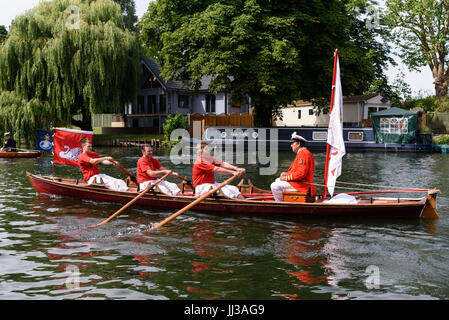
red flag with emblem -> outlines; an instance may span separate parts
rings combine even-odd
[[[93,131],[84,131],[61,128],[53,128],[53,142],[54,146],[53,155],[53,162],[56,163],[74,166],[78,166],[78,157],[82,151],[82,147],[80,141],[82,138],[86,138],[93,142]]]

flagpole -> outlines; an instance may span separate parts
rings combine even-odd
[[[54,179],[54,139],[55,131],[53,127],[52,131],[53,135],[52,136],[53,145],[52,152],[53,157],[51,162],[52,164],[52,176]]]
[[[336,49],[334,55],[334,61],[333,80],[332,84],[331,101],[329,115],[329,123],[330,121],[330,117],[333,109],[334,103],[335,86],[336,74],[337,63],[338,55],[338,49]],[[328,143],[327,145],[326,155],[325,166],[324,181],[323,196],[323,200],[327,198],[327,185],[328,167],[329,157],[330,147]]]

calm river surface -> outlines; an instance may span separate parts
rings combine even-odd
[[[120,204],[99,203],[66,198],[37,195],[25,175],[26,171],[49,175],[52,171],[50,154],[40,159],[0,159],[0,277],[0,299],[135,299],[178,300],[191,299],[240,300],[339,299],[449,299],[449,293],[449,173],[449,154],[351,153],[344,158],[343,173],[339,180],[387,186],[420,187],[437,187],[441,190],[437,206],[441,219],[437,221],[339,218],[307,218],[261,217],[246,215],[207,214],[189,211],[158,230],[140,235],[132,235],[137,231],[145,230],[176,211],[131,207],[116,219],[96,229],[85,229],[89,225],[100,222],[120,208]],[[138,149],[96,148],[97,153],[112,156],[133,173],[140,153]],[[247,175],[260,188],[268,188],[276,176],[259,176],[259,165],[246,165]],[[167,154],[154,152],[163,165],[191,178],[191,165],[172,165]],[[79,168],[56,165],[55,176],[80,177]],[[316,164],[315,181],[322,184],[324,168],[324,153],[315,153]],[[292,152],[279,155],[279,173],[287,169],[294,158]],[[119,177],[125,176],[115,167],[101,166],[102,172]]]

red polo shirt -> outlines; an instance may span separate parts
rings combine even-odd
[[[152,157],[150,161],[145,157],[143,156],[138,160],[137,165],[137,177],[138,183],[142,183],[149,180],[156,180],[157,178],[158,177],[153,177],[148,175],[146,172],[148,170],[157,170],[161,168],[162,166],[160,162],[156,158]]]
[[[78,160],[79,166],[82,172],[84,180],[86,182],[93,176],[100,173],[99,168],[98,170],[98,165],[89,163],[90,159],[100,158],[100,157],[96,152],[84,153],[84,152],[79,155]]]
[[[196,160],[193,169],[192,180],[193,178],[193,186],[195,187],[202,184],[207,183],[215,184],[214,170],[215,166],[220,167],[222,162],[218,160],[210,155],[206,155],[200,154]]]

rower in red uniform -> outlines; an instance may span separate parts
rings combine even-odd
[[[83,175],[84,180],[88,183],[86,184],[99,183],[102,181],[107,188],[118,191],[127,191],[128,187],[123,180],[117,179],[105,174],[102,174],[98,168],[99,164],[109,165],[113,165],[119,168],[119,164],[111,157],[101,157],[96,153],[92,151],[92,142],[86,138],[82,138],[80,142],[82,146],[82,152],[78,158],[78,163]]]
[[[137,163],[137,177],[139,185],[140,190],[144,190],[149,184],[153,184],[157,181],[157,177],[169,173],[175,176],[179,176],[177,173],[167,169],[159,162],[159,160],[153,157],[153,150],[151,145],[145,145],[141,148],[142,156]],[[163,193],[168,195],[177,196],[182,195],[181,191],[178,186],[174,183],[163,180],[158,185],[159,190]]]
[[[210,154],[210,150],[206,141],[202,141],[199,148],[199,154],[193,167],[193,172],[192,176],[193,184],[197,196],[200,196],[208,192],[212,188],[220,184],[215,182],[215,172],[223,174],[227,174],[240,176],[245,173],[246,169],[236,167],[226,162],[220,161],[212,156]],[[220,190],[228,197],[242,199],[244,198],[236,186],[230,185],[226,185]]]
[[[316,190],[315,186],[313,185],[314,175],[314,158],[311,152],[305,147],[306,139],[298,135],[294,132],[291,137],[291,147],[293,152],[296,153],[296,157],[287,172],[282,172],[279,178],[271,184],[271,188],[275,201],[283,201],[283,191],[294,188],[296,190],[302,193],[310,193],[310,196],[315,196]]]

